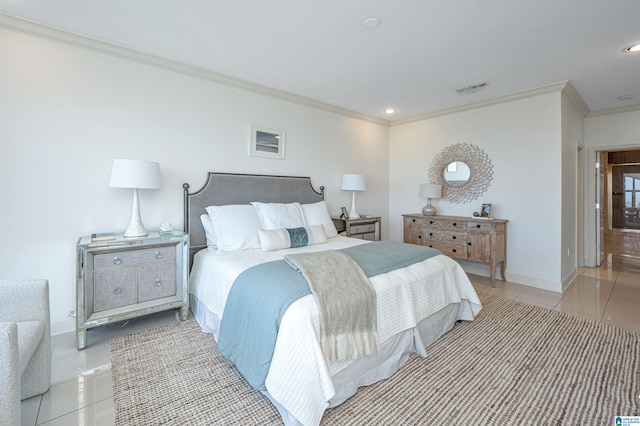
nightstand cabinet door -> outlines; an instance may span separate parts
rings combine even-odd
[[[94,311],[97,312],[128,305],[135,303],[137,298],[136,291],[136,267],[125,267],[123,268],[107,269],[99,270],[94,273]]]
[[[143,265],[138,268],[138,301],[142,302],[161,298],[171,296],[176,294],[176,266],[174,262],[161,262]]]

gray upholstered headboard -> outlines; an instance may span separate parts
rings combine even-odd
[[[311,183],[310,177],[302,177],[217,173],[209,172],[206,182],[202,188],[194,192],[189,192],[190,185],[186,182],[183,186],[184,192],[184,230],[190,234],[189,266],[192,264],[193,255],[198,251],[206,247],[206,237],[199,215],[206,213],[206,207],[233,204],[248,204],[253,201],[286,203],[297,202],[304,204],[318,202],[324,200],[324,187],[320,186],[320,192],[315,191]]]

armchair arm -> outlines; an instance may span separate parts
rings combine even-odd
[[[21,412],[20,397],[21,392],[18,353],[18,344],[17,327],[15,323],[4,322],[0,322],[0,390],[0,412],[5,421],[10,425],[19,425]]]

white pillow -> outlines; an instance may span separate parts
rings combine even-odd
[[[302,247],[302,246],[326,243],[327,238],[322,225],[316,225],[312,226],[289,229],[276,229],[270,230],[260,229],[257,231],[261,247],[263,251],[271,251],[289,248]],[[294,236],[302,237],[302,239],[291,239],[292,233]]]
[[[230,251],[260,248],[260,242],[258,238],[257,230],[261,228],[261,224],[255,209],[251,204],[244,205],[209,206],[206,209],[212,220],[218,249]]]
[[[217,247],[217,239],[216,237],[212,219],[209,214],[202,214],[200,217],[205,233],[208,247]]]
[[[252,202],[252,204],[255,208],[263,229],[272,230],[272,229],[295,228],[304,227],[305,224],[301,208],[299,203],[270,203]]]
[[[334,237],[338,234],[334,223],[329,214],[325,201],[321,201],[313,204],[302,204],[301,207],[306,225],[308,226],[321,224],[324,228],[327,237],[330,238]]]

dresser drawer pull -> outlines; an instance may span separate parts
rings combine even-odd
[[[119,265],[123,262],[122,261],[118,256],[115,256],[113,260],[113,264],[115,265]]]
[[[454,239],[458,238],[456,236],[452,236],[452,239],[456,240]]]
[[[160,280],[159,278],[155,280],[154,285],[156,287],[161,287],[163,283],[162,284],[162,280]]]
[[[467,245],[470,246],[473,244],[470,242],[468,242]]]
[[[430,231],[429,236],[433,236],[433,232],[432,234]]]
[[[416,238],[421,239],[422,238],[421,235],[417,235],[419,236]]]
[[[162,259],[162,257],[163,257],[161,252],[157,251],[155,253],[155,258],[158,259]]]
[[[457,225],[457,224],[455,221],[452,225],[454,226],[452,227],[456,227]]]
[[[121,294],[122,292],[122,290],[118,287],[115,288],[113,293],[117,295]]]
[[[415,219],[411,219],[413,220],[411,221],[415,223],[417,221]]]
[[[480,226],[482,225],[478,224],[476,226],[478,229],[482,227]]]
[[[452,249],[452,252],[455,253],[458,251],[456,249]]]
[[[432,224],[435,222],[432,220],[430,220],[429,223]]]

